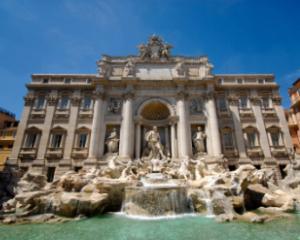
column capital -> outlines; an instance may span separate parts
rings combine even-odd
[[[176,99],[179,100],[186,100],[188,97],[190,95],[183,90],[179,90],[176,95]]]
[[[239,102],[239,98],[235,95],[230,95],[227,99],[230,105],[237,106],[238,106]]]
[[[282,99],[279,95],[276,95],[272,97],[272,102],[276,105],[281,105]]]
[[[126,92],[122,95],[123,99],[123,100],[127,100],[132,99],[135,97],[135,93],[133,91],[130,91]]]
[[[35,99],[34,95],[30,93],[29,93],[25,96],[24,97],[25,106],[31,106],[33,103]]]
[[[209,91],[203,94],[203,98],[207,101],[208,100],[213,100],[215,96],[215,92],[211,91]]]
[[[82,98],[79,96],[74,96],[71,98],[71,102],[73,106],[79,106],[81,103]]]
[[[255,105],[261,105],[261,99],[257,96],[252,96],[249,98],[252,104]]]
[[[58,96],[57,95],[49,94],[47,97],[47,99],[48,105],[53,106],[55,106],[57,104],[58,100]]]

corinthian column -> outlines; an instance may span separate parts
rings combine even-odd
[[[19,154],[22,147],[23,138],[25,137],[25,133],[32,106],[34,102],[34,96],[31,94],[26,95],[24,98],[25,103],[23,112],[21,117],[20,122],[18,126],[14,144],[13,143],[13,147],[11,155],[8,161],[7,162],[8,165],[15,166],[17,165],[18,159]]]
[[[105,127],[104,121],[105,97],[103,88],[101,86],[97,86],[97,87],[94,93],[94,103],[93,120],[92,127],[90,144],[89,149],[89,156],[87,162],[86,160],[86,164],[91,165],[96,165],[97,161],[103,154],[104,147]]]
[[[271,159],[271,153],[267,134],[263,117],[261,109],[261,103],[259,98],[255,96],[253,96],[252,98],[251,96],[252,108],[253,112],[256,119],[257,127],[259,131],[260,140],[260,144],[262,148],[262,150],[266,159]]]
[[[209,92],[207,95],[207,99],[206,104],[205,104],[208,117],[210,134],[210,138],[211,138],[209,141],[211,145],[212,153],[215,157],[221,157],[222,153],[221,149],[221,145],[219,129],[218,120],[216,109],[216,106],[214,97],[213,92]]]
[[[75,93],[74,91],[72,98],[71,97],[70,116],[69,123],[67,131],[66,142],[65,140],[64,160],[65,164],[67,164],[71,165],[71,155],[73,147],[77,122],[79,108],[81,101],[80,95],[80,91],[76,91]]]
[[[176,106],[177,110],[177,114],[179,118],[177,126],[178,138],[178,152],[179,158],[188,158],[192,155],[192,151],[191,132],[190,125],[187,117],[186,102],[185,100],[187,96],[187,94],[183,92],[179,92],[177,96],[177,101]]]
[[[229,107],[232,114],[232,115],[234,126],[235,137],[240,159],[243,159],[244,162],[247,157],[246,152],[246,150],[241,123],[238,106],[238,98],[234,96],[233,96],[229,98]]]
[[[133,96],[134,96],[132,92],[127,92],[129,93],[124,94],[123,104],[122,111],[122,119],[120,133],[120,137],[119,154],[120,158],[126,159],[127,160],[132,159],[133,155],[134,147],[134,131],[133,110]]]
[[[281,100],[280,96],[276,96],[271,100],[273,101],[273,105],[278,116],[281,127],[281,129],[283,133],[284,143],[287,149],[293,149],[293,145],[291,137],[289,131],[287,120],[286,120],[284,111],[281,105]]]

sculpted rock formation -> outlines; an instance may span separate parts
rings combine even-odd
[[[212,170],[208,168],[204,158],[199,160],[185,161],[185,174],[182,173],[182,164],[174,162],[165,162],[160,169],[160,173],[153,173],[151,162],[144,161],[132,161],[125,164],[117,162],[114,167],[104,166],[99,169],[94,168],[84,169],[77,173],[71,170],[52,183],[47,183],[45,176],[29,171],[21,179],[15,187],[15,196],[3,204],[1,218],[4,223],[20,222],[33,218],[37,221],[51,221],[55,218],[61,221],[62,217],[90,216],[111,211],[119,211],[123,208],[124,212],[136,215],[156,216],[189,212],[193,209],[195,213],[217,216],[217,221],[231,221],[235,219],[257,223],[261,223],[279,217],[288,217],[287,213],[291,213],[295,211],[300,202],[300,185],[297,179],[299,175],[298,162],[293,162],[287,168],[287,177],[282,180],[277,180],[272,169],[265,169],[257,170],[251,165],[243,165],[234,171],[226,171],[219,166]],[[34,217],[42,213],[44,217]],[[253,210],[261,212],[258,216]]]

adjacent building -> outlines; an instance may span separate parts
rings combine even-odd
[[[28,92],[24,99],[25,105],[18,129],[15,144],[9,161],[10,165],[19,167],[25,170],[31,168],[47,173],[50,180],[70,169],[78,170],[83,167],[100,166],[107,165],[107,157],[112,151],[121,162],[142,159],[147,153],[147,143],[145,139],[145,133],[156,125],[164,153],[171,161],[179,162],[200,156],[193,140],[200,128],[205,141],[202,156],[208,164],[220,163],[232,170],[243,164],[252,164],[258,168],[269,167],[277,169],[278,177],[290,159],[293,147],[278,88],[273,74],[212,74],[213,66],[206,56],[183,57],[185,56],[171,56],[170,50],[172,46],[165,43],[159,36],[152,36],[147,43],[139,45],[139,55],[134,55],[117,57],[105,55],[97,63],[98,69],[96,74],[33,74],[31,82],[27,84]],[[109,146],[112,134],[117,145]]]
[[[290,133],[292,140],[294,148],[294,151],[299,154],[300,154],[300,133],[299,129],[300,125],[300,78],[294,82],[292,87],[289,90],[290,101],[291,103],[290,107],[287,111],[286,109],[286,114],[288,122]]]
[[[0,170],[1,172],[4,168],[5,163],[8,158],[9,157],[12,150],[13,144],[15,139],[17,128],[18,123],[15,118],[15,115],[7,110],[0,108]]]

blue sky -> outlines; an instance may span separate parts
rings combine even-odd
[[[35,73],[96,73],[96,62],[102,54],[117,55],[137,54],[137,44],[147,41],[148,36],[155,33],[163,37],[166,41],[174,46],[173,54],[184,55],[207,55],[215,67],[213,73],[274,73],[280,86],[283,103],[286,108],[289,104],[287,89],[300,75],[300,1],[296,0],[162,0],[133,0],[129,1],[121,0],[50,0],[0,0],[0,77],[1,81],[0,96],[0,106],[12,111],[20,118],[23,106],[23,97],[26,93],[25,83],[30,82],[30,74]]]

